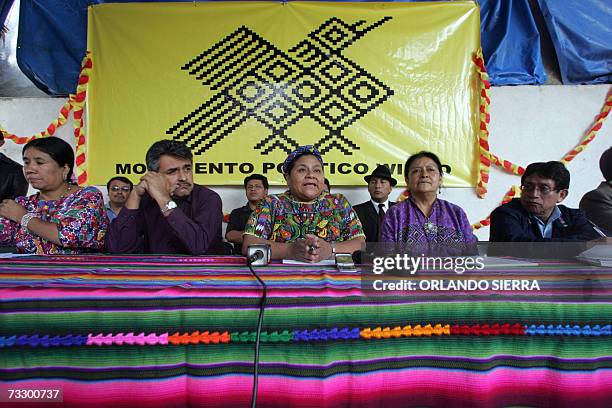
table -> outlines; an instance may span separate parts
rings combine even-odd
[[[515,405],[549,407],[568,406],[608,407],[612,396],[612,270],[559,261],[545,261],[529,267],[500,267],[459,275],[443,271],[430,271],[407,278],[414,281],[445,279],[536,279],[541,291],[438,291],[388,292],[378,295],[363,295],[360,272],[340,272],[330,267],[273,265],[257,269],[269,288],[262,335],[258,403],[259,407],[338,407],[445,406],[486,407]],[[0,387],[62,389],[63,403],[46,402],[35,406],[172,407],[247,407],[251,400],[254,340],[261,289],[240,258],[99,256],[36,257],[0,260]],[[1,406],[27,407],[25,402],[5,403]]]

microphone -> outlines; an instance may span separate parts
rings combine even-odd
[[[264,258],[264,254],[263,251],[259,250],[256,250],[254,254],[248,257],[247,262],[250,264],[252,264],[257,261]]]
[[[267,265],[271,257],[271,246],[267,244],[254,244],[247,247],[247,265],[254,278],[258,281],[262,288],[262,293],[259,310],[255,341],[255,349],[253,365],[254,365],[253,378],[253,384],[251,402],[251,408],[256,408],[257,402],[259,367],[260,343],[260,338],[265,307],[267,300],[267,286],[263,280],[258,276],[253,267],[253,265],[259,265],[263,266]]]
[[[255,244],[249,246],[247,250],[247,265],[264,266],[268,264],[270,260],[271,256],[271,249],[270,245],[266,244]]]

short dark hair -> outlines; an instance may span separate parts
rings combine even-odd
[[[612,146],[603,153],[600,159],[599,163],[600,169],[606,181],[612,181]]]
[[[436,165],[441,176],[443,173],[450,174],[452,168],[448,165],[443,165],[437,155],[431,152],[427,151],[421,151],[414,154],[409,157],[406,162],[404,168],[404,176],[407,177],[409,170],[411,164],[418,159],[424,157],[430,158]]]
[[[247,183],[252,180],[258,180],[262,181],[263,184],[265,189],[269,189],[269,184],[267,179],[264,175],[254,173],[248,176],[244,179],[244,188],[248,187],[247,186]]]
[[[534,175],[544,178],[553,180],[555,184],[555,190],[558,191],[565,189],[569,189],[570,181],[570,174],[565,165],[558,161],[550,161],[548,162],[538,162],[529,164],[521,178],[521,184],[524,184],[527,177]]]
[[[119,181],[129,185],[130,186],[130,190],[133,189],[133,184],[128,178],[121,176],[117,176],[113,177],[108,181],[106,185],[107,187],[107,192],[110,188],[110,186],[111,182],[115,181]]]
[[[73,173],[74,161],[74,153],[72,147],[65,141],[58,137],[51,136],[32,140],[25,145],[22,151],[22,157],[29,148],[34,148],[47,154],[61,167],[68,164],[69,170],[66,179],[66,181],[70,182]]]
[[[150,171],[159,171],[159,161],[161,156],[166,155],[172,156],[179,159],[193,161],[193,156],[191,151],[184,143],[166,139],[155,142],[148,150],[146,154],[146,159],[147,169]]]

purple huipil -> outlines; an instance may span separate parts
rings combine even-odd
[[[142,198],[139,209],[128,209],[124,207],[110,226],[106,238],[106,247],[109,252],[115,253],[189,254],[194,255],[215,252],[222,252],[222,205],[219,195],[206,187],[195,185],[192,192],[185,200],[175,200],[178,206],[165,218],[158,205],[147,193]]]
[[[437,198],[432,207],[431,214],[427,218],[412,200],[408,199],[389,208],[385,216],[381,231],[380,241],[384,243],[393,243],[404,244],[411,250],[430,254],[435,253],[442,255],[469,255],[477,253],[476,243],[477,239],[473,233],[465,212],[458,206],[444,200]]]

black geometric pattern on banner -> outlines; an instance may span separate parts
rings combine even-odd
[[[351,24],[333,16],[309,34],[306,38],[285,52],[243,25],[180,67],[215,92],[213,96],[166,131],[173,139],[185,142],[197,156],[202,154],[240,127],[248,119],[254,119],[269,130],[269,134],[253,146],[265,154],[277,149],[289,153],[300,144],[287,135],[287,130],[305,117],[310,117],[328,133],[314,143],[323,154],[335,148],[347,155],[360,147],[343,135],[344,130],[383,103],[394,94],[393,90],[341,53],[367,33],[392,19],[387,16],[369,26],[364,19]]]

